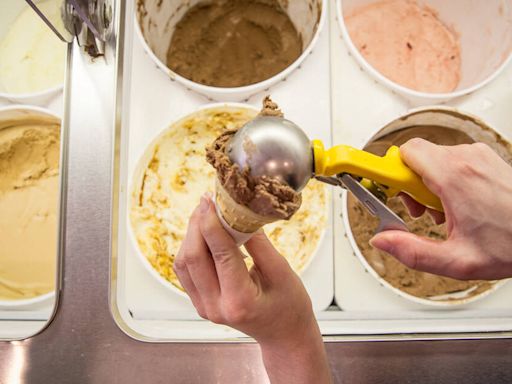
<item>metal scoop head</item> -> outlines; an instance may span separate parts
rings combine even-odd
[[[302,190],[313,175],[314,167],[312,144],[307,135],[294,123],[281,117],[267,116],[258,116],[240,129],[231,140],[227,149],[229,158],[242,169],[248,168],[252,177],[266,176],[274,177],[285,183],[298,192]]]

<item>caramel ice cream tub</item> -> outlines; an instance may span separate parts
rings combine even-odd
[[[349,239],[356,255],[365,269],[385,287],[396,294],[411,301],[427,305],[451,307],[472,302],[489,295],[506,281],[461,281],[417,271],[408,268],[391,256],[370,246],[368,242],[373,236],[378,225],[378,219],[372,216],[354,197],[347,193],[344,197],[343,208],[343,218]],[[511,165],[512,163],[512,145],[481,120],[451,108],[436,107],[415,110],[395,120],[377,132],[367,143],[364,149],[382,156],[391,145],[399,146],[414,137],[420,137],[437,144],[448,145],[468,144],[476,142],[486,143]],[[418,235],[440,240],[446,239],[446,230],[444,225],[436,225],[427,214],[417,219],[411,218],[399,198],[394,197],[386,204],[405,221],[410,231]]]
[[[0,308],[20,307],[48,301],[54,296],[57,271],[58,208],[60,184],[60,119],[48,110],[32,107],[7,107],[0,110],[0,294]]]

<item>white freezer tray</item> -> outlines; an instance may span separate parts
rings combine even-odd
[[[171,124],[200,107],[213,102],[204,97],[184,88],[179,84],[170,80],[162,71],[158,69],[145,52],[138,37],[134,35],[132,61],[130,99],[131,108],[128,114],[129,127],[124,127],[124,131],[129,133],[122,157],[128,167],[121,166],[121,188],[124,192],[120,204],[119,235],[120,272],[118,296],[119,306],[132,319],[124,319],[145,335],[151,335],[159,320],[200,320],[189,299],[181,297],[162,286],[147,272],[138,257],[127,235],[126,202],[130,192],[128,183],[136,162],[147,146],[156,135]],[[303,128],[310,137],[320,139],[327,145],[331,145],[330,96],[330,73],[329,30],[326,24],[313,51],[300,67],[287,78],[270,89],[254,96],[245,102],[259,109],[263,97],[269,94],[277,101],[287,117]],[[330,215],[325,235],[316,255],[301,277],[311,297],[315,311],[325,310],[332,302],[334,297],[332,215],[332,203],[329,210]],[[220,333],[224,337],[240,336],[237,332],[229,331],[227,336],[223,328],[203,321],[193,323],[195,328],[204,327],[210,336]]]
[[[505,331],[512,329],[512,284],[507,284],[487,297],[469,305],[448,309],[431,308],[409,302],[381,285],[367,273],[355,256],[346,236],[341,217],[341,190],[332,190],[334,231],[330,225],[321,250],[302,278],[312,298],[323,335],[364,335],[371,338],[381,334],[444,334]],[[134,36],[131,75],[131,109],[125,112],[129,118],[129,126],[123,127],[130,137],[123,144],[121,163],[121,187],[119,247],[118,306],[127,324],[143,335],[155,339],[204,340],[227,340],[244,336],[239,332],[201,320],[187,299],[174,294],[157,283],[142,266],[126,236],[126,200],[128,193],[126,182],[136,160],[153,137],[173,122],[209,102],[206,98],[185,89],[171,80],[155,66],[144,52],[140,42]],[[374,132],[413,107],[408,101],[378,84],[358,66],[346,49],[334,13],[334,2],[331,2],[329,21],[324,27],[318,44],[304,64],[285,81],[248,100],[249,105],[258,106],[264,94],[271,94],[280,105],[287,116],[304,128],[311,137],[322,139],[326,143],[346,144],[361,147]],[[481,117],[506,137],[512,137],[512,68],[510,67],[498,79],[477,93],[457,100],[449,104]],[[326,309],[334,297],[337,305]]]
[[[508,283],[486,297],[467,305],[438,309],[415,303],[397,295],[382,285],[366,271],[355,255],[347,237],[341,216],[342,208],[342,199],[339,192],[334,200],[335,208],[335,301],[343,311],[337,315],[331,315],[332,321],[340,320],[335,328],[340,333],[386,333],[471,332],[512,329],[512,283]],[[349,52],[343,40],[335,17],[331,15],[331,26],[333,142],[347,144],[362,148],[373,134],[388,123],[415,107],[404,98],[392,92],[377,82],[360,68]],[[505,72],[493,82],[474,94],[460,98],[446,104],[482,118],[507,139],[512,139],[512,68],[510,64]],[[356,319],[363,320],[357,324]]]

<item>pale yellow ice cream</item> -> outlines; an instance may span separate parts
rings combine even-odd
[[[28,123],[0,128],[0,281],[0,300],[11,300],[26,299],[50,292],[55,289],[57,245],[57,216],[59,172],[59,135],[60,129],[58,124],[26,122]]]
[[[0,42],[0,92],[15,94],[22,94],[42,91],[62,84],[64,79],[66,44],[60,40],[28,5],[10,27],[7,34],[3,36]],[[53,0],[47,0],[36,4],[46,15],[50,9],[50,21],[55,25],[61,23],[59,8],[55,5],[59,2]]]

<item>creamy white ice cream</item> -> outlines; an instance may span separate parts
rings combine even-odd
[[[1,39],[0,44],[0,92],[15,94],[22,94],[38,92],[55,87],[63,83],[65,64],[66,44],[59,39],[28,5],[16,19],[7,32]],[[51,10],[49,19],[53,24],[62,23],[56,0],[49,0],[37,3],[39,7],[46,13]]]

